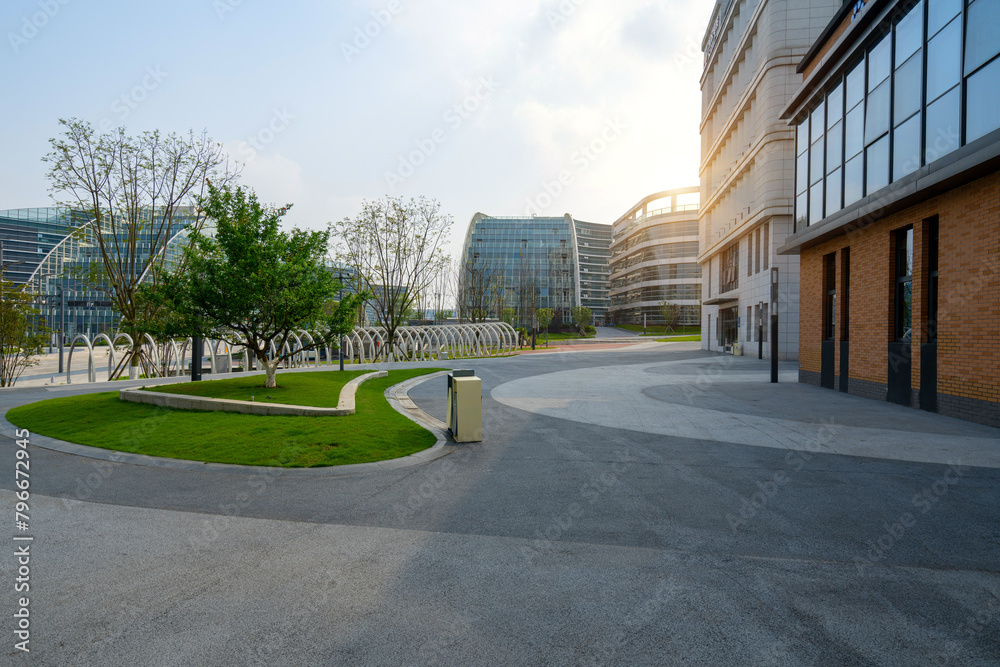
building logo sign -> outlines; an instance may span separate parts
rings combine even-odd
[[[858,18],[866,6],[866,0],[856,0],[851,17],[852,22]]]

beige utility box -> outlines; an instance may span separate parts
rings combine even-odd
[[[449,428],[456,442],[477,442],[482,441],[482,408],[481,379],[472,375],[472,371],[456,371],[448,376],[448,403],[447,416]]]

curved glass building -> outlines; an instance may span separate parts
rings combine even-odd
[[[609,304],[608,283],[608,267],[611,225],[578,221],[568,214],[561,217],[491,217],[478,212],[470,222],[465,241],[462,260],[463,268],[459,281],[459,310],[463,318],[500,318],[505,309],[515,309],[517,325],[530,328],[534,309],[553,308],[556,322],[569,323],[573,321],[571,308],[582,305],[590,308],[597,323],[605,321]]]
[[[641,324],[645,321],[651,324],[662,324],[664,320],[661,304],[665,302],[680,305],[682,325],[697,325],[700,320],[700,304],[702,284],[701,268],[698,263],[699,239],[699,186],[660,192],[646,197],[632,207],[613,224],[613,241],[611,246],[610,279],[611,319],[617,323]]]
[[[27,284],[36,295],[37,306],[51,330],[58,329],[60,322],[60,298],[64,298],[62,318],[65,324],[64,332],[70,340],[78,333],[93,335],[114,330],[119,320],[107,295],[106,286],[100,277],[103,261],[95,230],[88,225],[90,219],[84,211],[51,207],[0,211],[0,238],[5,277],[16,284]],[[173,219],[160,231],[162,238],[156,239],[157,215],[147,215],[153,222],[142,226],[136,245],[137,256],[124,262],[118,269],[140,282],[146,277],[144,272],[151,252],[165,253],[165,265],[169,266],[180,258],[188,233],[186,227],[198,220],[194,207],[175,208]],[[109,226],[102,231],[106,242],[123,233]]]

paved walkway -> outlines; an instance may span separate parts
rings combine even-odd
[[[178,470],[95,460],[32,447],[32,665],[443,665],[916,665],[994,665],[1000,662],[1000,473],[985,454],[953,464],[926,461],[926,449],[905,454],[910,443],[938,438],[943,447],[960,446],[962,457],[1000,442],[1000,431],[789,382],[769,386],[766,363],[703,354],[695,344],[674,343],[453,363],[474,368],[483,380],[485,440],[423,465],[337,477],[297,476],[264,469],[256,473]],[[434,416],[443,417],[444,380],[437,378],[411,389],[410,398]],[[0,499],[12,506],[14,443],[0,437]],[[0,391],[0,407],[86,389]],[[11,643],[2,649],[12,661],[13,595],[0,600],[1,629]],[[13,583],[16,567],[8,549],[0,577]],[[850,430],[822,437],[824,420]],[[692,431],[699,418],[720,422]]]

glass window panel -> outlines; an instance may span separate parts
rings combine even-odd
[[[797,194],[805,191],[808,185],[808,173],[809,155],[808,152],[797,157],[796,174],[796,188]]]
[[[880,41],[879,44],[870,50],[868,56],[868,89],[870,93],[873,90],[880,84],[888,78],[891,70],[891,43],[887,36]]]
[[[796,127],[796,144],[797,154],[800,155],[804,153],[809,146],[808,133],[808,118]]]
[[[847,114],[845,133],[845,155],[848,159],[860,153],[863,148],[864,142],[864,106],[863,103]]]
[[[894,130],[893,153],[893,177],[894,181],[920,168],[920,136],[921,126],[919,113]]]
[[[796,197],[796,219],[795,223],[797,231],[803,229],[807,226],[807,193],[803,192]]]
[[[825,216],[831,215],[842,208],[841,198],[842,194],[841,174],[841,170],[838,169],[826,178],[826,195]]]
[[[960,105],[960,88],[957,86],[927,107],[926,116],[926,163],[930,163],[954,150],[959,147]]]
[[[969,6],[966,39],[966,54],[965,71],[967,75],[988,61],[1000,52],[1000,4],[1000,0],[980,0]]]
[[[843,128],[843,122],[836,124],[828,130],[826,135],[827,141],[826,173],[829,173],[841,166],[842,158]]]
[[[810,184],[814,183],[822,178],[824,171],[824,155],[822,138],[810,147],[810,169],[809,180]]]
[[[945,25],[961,11],[962,7],[962,0],[928,0],[928,28],[927,32],[928,36],[933,36]]]
[[[825,114],[825,104],[821,102],[819,106],[810,114],[810,122],[811,132],[810,141],[814,143],[821,138],[825,127],[824,112]]]
[[[889,162],[888,135],[866,149],[866,165],[867,169],[866,186],[866,195],[870,195],[889,184]]]
[[[889,118],[890,100],[889,96],[890,88],[889,81],[886,81],[876,89],[868,95],[864,137],[866,145],[871,143],[889,130]]]
[[[898,124],[919,110],[921,102],[921,95],[922,59],[919,51],[896,70],[894,88],[894,101],[893,112],[894,124]]]
[[[961,47],[960,42],[961,34],[960,29],[961,19],[956,19],[928,43],[927,74],[927,100],[932,101],[959,82],[961,71]]]
[[[821,180],[820,182],[814,185],[810,189],[810,197],[809,220],[810,225],[815,224],[823,218],[823,184]]]
[[[914,6],[896,26],[895,61],[897,65],[905,61],[923,45],[923,6],[922,2]]]
[[[865,63],[863,59],[848,73],[846,81],[846,108],[849,110],[863,100],[864,94],[864,69]]]
[[[863,195],[863,155],[858,155],[845,164],[844,179],[844,206],[847,206],[861,199]]]
[[[997,59],[969,78],[967,84],[966,117],[966,141],[970,142],[1000,127],[1000,104],[997,99],[997,93],[1000,88],[1000,59]]]
[[[842,119],[844,110],[843,87],[843,83],[837,85],[827,98],[827,126],[828,128],[837,122]]]

